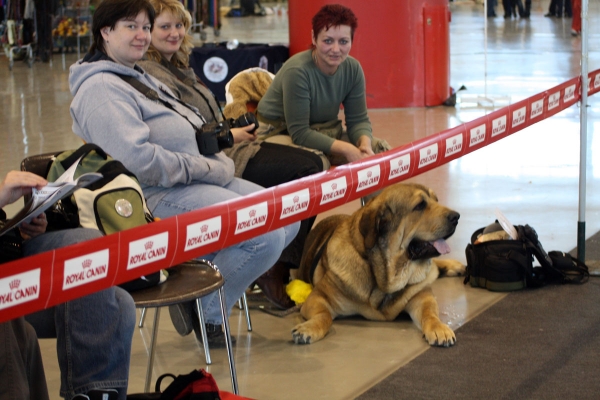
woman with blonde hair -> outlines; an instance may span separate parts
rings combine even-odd
[[[202,83],[189,66],[189,56],[193,47],[189,30],[191,23],[191,16],[179,0],[149,0],[156,12],[155,26],[152,32],[152,41],[144,60],[138,63],[145,71],[165,84],[181,100],[197,108],[209,123],[222,121],[224,118],[217,100],[207,87]],[[223,151],[234,161],[237,176],[265,187],[270,187],[310,175],[322,171],[323,165],[320,157],[312,152],[294,147],[260,141],[256,140],[255,126],[251,125],[241,128],[231,128],[235,143],[233,147]],[[305,239],[312,226],[315,217],[302,221],[297,238],[285,249],[276,265],[257,280],[257,284],[263,291],[268,300],[278,308],[285,309],[295,306],[285,291],[285,285],[289,280],[289,268],[298,268]],[[186,333],[187,329],[177,329],[181,333]]]

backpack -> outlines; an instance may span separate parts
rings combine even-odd
[[[219,389],[215,380],[211,374],[202,369],[199,369],[185,375],[180,375],[176,376],[168,373],[160,376],[157,380],[155,386],[155,392],[132,394],[127,394],[127,400],[251,400],[247,398],[225,391]],[[162,393],[160,389],[163,379],[168,377],[174,380]]]
[[[512,291],[530,287],[540,287],[547,284],[568,283],[583,284],[589,279],[589,271],[587,266],[581,261],[567,253],[556,251],[546,252],[540,242],[536,231],[528,225],[515,225],[518,235],[516,240],[492,240],[481,243],[475,244],[476,240],[483,234],[485,228],[477,229],[471,237],[471,243],[467,245],[465,252],[467,261],[467,269],[464,283],[470,283],[472,287],[481,287],[493,291]],[[540,266],[533,266],[534,257],[539,262]]]
[[[81,227],[99,230],[107,235],[146,224],[152,221],[153,217],[146,204],[142,190],[134,174],[125,168],[121,162],[113,159],[98,146],[89,142],[76,150],[64,151],[56,156],[49,169],[47,176],[48,182],[53,182],[74,164],[78,162],[73,178],[77,178],[84,173],[93,172],[98,172],[102,174],[102,178],[86,187],[78,189],[70,196],[56,203],[52,209],[47,212],[48,226],[48,231]],[[160,271],[120,285],[125,290],[132,291],[156,285],[163,279],[164,275]]]
[[[88,172],[100,172],[104,177],[85,188],[78,189],[67,201],[62,200],[57,207],[62,216],[48,223],[57,229],[71,228],[79,226],[99,230],[107,235],[123,230],[143,225],[153,220],[152,214],[148,209],[140,186],[134,174],[125,168],[121,162],[113,159],[104,152],[99,146],[90,143],[82,146],[76,150],[65,151],[56,156],[50,167],[47,176],[48,182],[53,182],[76,162],[80,160],[73,177],[77,178],[81,175]]]

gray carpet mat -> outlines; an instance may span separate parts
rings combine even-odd
[[[451,348],[432,348],[392,374],[360,396],[359,400],[378,399],[576,399],[600,399],[600,277],[593,275],[588,282],[582,285],[555,285],[513,292],[471,321],[456,330],[457,344]],[[586,262],[595,266],[600,258],[600,233],[586,241]]]

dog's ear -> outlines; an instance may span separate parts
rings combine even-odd
[[[376,209],[365,209],[363,213],[360,221],[359,228],[360,232],[364,239],[364,245],[366,249],[371,249],[375,244],[377,235],[376,220]]]
[[[364,239],[364,244],[366,249],[370,249],[374,247],[379,236],[384,236],[390,229],[392,218],[392,212],[386,205],[379,208],[369,208],[364,211],[360,221],[359,228],[360,232]]]
[[[432,189],[428,188],[428,192],[429,196],[430,197],[436,201],[437,203],[439,200],[436,194]]]

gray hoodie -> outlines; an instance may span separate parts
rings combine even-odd
[[[147,197],[178,184],[202,183],[223,186],[230,182],[234,175],[234,162],[221,152],[211,156],[203,156],[199,152],[195,137],[195,131],[191,123],[200,128],[205,122],[201,116],[178,102],[169,89],[138,67],[130,68],[111,61],[84,62],[80,60],[70,67],[69,85],[74,98],[70,107],[73,123],[73,131],[85,141],[97,144],[114,158],[120,161],[137,176]],[[157,101],[151,101],[114,73],[132,76],[157,92],[161,98],[167,101],[186,118]],[[149,204],[151,210],[156,204]]]

